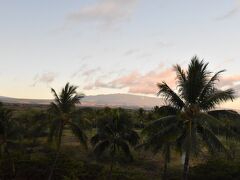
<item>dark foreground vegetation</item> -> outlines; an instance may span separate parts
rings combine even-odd
[[[186,72],[179,66],[174,66],[177,76],[177,90],[174,91],[164,82],[158,84],[159,90],[158,95],[166,99],[166,105],[147,111],[141,108],[135,110],[116,108],[85,108],[76,106],[85,95],[76,93],[78,88],[67,83],[59,94],[53,89],[54,101],[50,106],[20,106],[0,104],[0,179],[7,180],[15,179],[20,180],[98,180],[110,179],[117,180],[128,180],[167,179],[176,180],[181,179],[208,180],[235,180],[240,179],[240,116],[237,112],[230,110],[213,110],[217,105],[228,100],[234,100],[235,92],[231,89],[223,90],[217,89],[216,84],[222,71],[212,74],[207,69],[208,64],[193,57]]]

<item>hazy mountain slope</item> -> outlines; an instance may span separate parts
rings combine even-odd
[[[162,105],[163,100],[162,102],[161,98],[153,97],[142,96],[126,94],[109,94],[105,95],[87,96],[82,100],[82,106],[111,106],[130,107],[145,107],[147,108],[152,107],[158,105],[158,106]],[[32,104],[48,104],[52,101],[51,100],[43,99],[22,99],[12,98],[0,96],[0,101],[7,103],[13,103]]]

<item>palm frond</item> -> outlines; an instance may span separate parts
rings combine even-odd
[[[56,103],[52,102],[51,101],[50,108],[49,110],[54,113],[59,115],[61,112],[60,108],[59,107]]]
[[[220,90],[215,89],[211,91],[214,91],[209,95],[205,101],[200,102],[199,107],[204,110],[208,110],[212,109],[217,105],[218,105],[223,102],[225,102],[229,100],[233,101],[233,98],[234,100],[236,96],[235,95],[235,91],[233,89],[221,90]]]
[[[175,65],[174,68],[175,72],[176,70],[177,78],[177,86],[179,91],[182,96],[182,98],[185,98],[186,96],[186,94],[184,94],[184,89],[186,88],[186,84],[187,78],[186,74],[182,68],[181,69],[180,65]]]
[[[180,121],[179,117],[175,115],[173,115],[169,116],[163,117],[157,120],[151,122],[146,126],[142,132],[143,132],[143,134],[149,133],[153,132],[154,129],[157,129],[158,130],[169,126],[173,124],[179,123]]]
[[[220,70],[222,71],[219,71],[212,76],[208,82],[204,87],[202,90],[202,91],[199,97],[199,102],[201,102],[206,99],[209,94],[211,94],[212,89],[214,89],[215,84],[216,86],[216,81],[219,81],[219,77],[221,73],[225,72],[225,70]]]
[[[146,142],[149,143],[154,146],[155,145],[159,143],[167,141],[167,142],[174,141],[176,140],[178,136],[181,131],[180,127],[179,129],[179,124],[177,123],[173,124],[172,124],[164,128],[163,128],[156,133],[154,133],[154,134],[150,132],[147,134],[147,138]]]
[[[184,96],[187,103],[188,102],[190,104],[195,104],[203,88],[204,88],[207,83],[210,72],[208,71],[207,70],[208,63],[206,63],[202,60],[200,61],[196,56],[192,58],[190,63],[188,67],[187,74],[187,80],[185,84],[185,87],[181,93],[182,93],[182,96]]]
[[[196,117],[197,121],[196,119],[196,124],[202,124],[200,125],[211,129],[218,129],[224,126],[223,122],[217,118],[213,116],[212,115],[207,113],[201,113],[203,112],[199,113]]]
[[[118,147],[120,147],[127,157],[131,160],[133,160],[133,158],[129,148],[129,146],[125,141],[119,140],[117,142]]]
[[[84,99],[84,94],[76,94],[76,95],[72,97],[69,101],[69,103],[75,105],[73,104],[78,104],[82,103],[80,102],[83,97]]]
[[[51,91],[53,94],[55,99],[54,100],[59,104],[61,104],[61,101],[55,90],[52,88],[51,87]]]
[[[163,83],[158,83],[157,85],[159,89],[158,93],[156,94],[159,96],[161,95],[174,107],[181,110],[184,106],[185,105],[184,103],[178,95],[165,83],[167,82],[161,82]]]
[[[109,141],[105,140],[103,141],[99,141],[95,146],[93,151],[95,155],[96,154],[97,157],[101,155],[102,153],[108,149],[110,145]]]
[[[209,111],[208,114],[209,114],[217,119],[221,122],[222,126],[217,129],[216,133],[219,135],[223,136],[228,139],[231,139],[240,140],[240,133],[238,130],[240,126],[240,122],[239,119],[240,119],[240,115],[235,111],[229,110],[215,110],[213,111]]]
[[[137,132],[133,130],[126,130],[128,131],[124,132],[123,137],[123,139],[127,141],[127,142],[133,146],[136,146],[134,145],[138,144],[140,138]]]
[[[206,144],[210,152],[213,152],[211,153],[218,151],[226,152],[227,154],[227,149],[225,147],[217,137],[210,129],[202,127],[203,126],[198,126],[198,132],[202,138],[203,140]]]
[[[184,83],[185,83],[187,79],[186,74],[183,69],[182,69],[180,65],[178,65],[178,64],[174,66],[174,70],[175,70],[177,74],[177,78],[179,82],[180,85],[184,85]]]
[[[87,147],[87,137],[83,130],[76,124],[72,122],[69,122],[69,124],[71,128],[73,133],[80,141],[84,146],[86,149]]]

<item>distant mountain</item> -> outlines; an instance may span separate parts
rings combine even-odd
[[[16,98],[8,97],[0,96],[0,101],[4,103],[19,104],[44,104],[42,105],[46,104],[48,104],[53,100],[45,99],[24,99]]]
[[[93,107],[95,106],[100,107],[104,106],[123,107],[136,107],[150,108],[156,106],[156,105],[160,106],[164,103],[163,102],[161,98],[153,97],[141,96],[137,95],[123,94],[106,94],[108,95],[103,95],[87,96],[83,98],[81,106],[88,106]],[[38,104],[45,105],[49,104],[52,100],[48,99],[22,99],[0,96],[0,101],[6,103],[28,104]]]

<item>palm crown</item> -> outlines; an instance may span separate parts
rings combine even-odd
[[[133,125],[126,113],[125,113],[120,109],[116,109],[118,110],[113,110],[99,119],[97,125],[97,133],[91,140],[91,142],[94,146],[94,152],[98,155],[100,155],[109,148],[111,156],[115,156],[115,154],[118,150],[122,150],[125,154],[125,155],[131,159],[132,159],[132,154],[131,156],[129,145],[133,146],[137,144],[139,139],[139,137],[137,133],[133,130]]]
[[[133,130],[133,124],[126,113],[121,109],[116,109],[112,110],[108,109],[105,109],[105,114],[98,120],[97,125],[97,134],[92,137],[91,142],[94,147],[94,153],[98,156],[102,155],[104,151],[105,153],[107,150],[110,154],[111,158],[111,160],[109,175],[111,180],[112,178],[112,172],[113,166],[115,159],[116,154],[121,150],[125,155],[127,157],[131,160],[133,159],[132,156],[129,146],[133,146],[137,144],[139,139],[137,132]]]
[[[59,96],[53,88],[51,90],[55,98],[53,103],[51,104],[55,111],[59,113],[71,113],[76,104],[80,103],[80,100],[85,97],[84,96],[83,94],[78,94],[76,90],[77,90],[78,87],[76,86],[72,86],[68,82],[62,90]]]
[[[205,111],[210,110],[214,108],[219,104],[228,100],[234,100],[234,89],[221,90],[216,88],[216,82],[219,81],[219,76],[224,70],[218,72],[211,76],[212,73],[207,70],[208,64],[203,61],[199,61],[198,57],[193,57],[188,67],[188,71],[184,71],[179,65],[174,66],[177,76],[177,82],[178,94],[173,91],[165,82],[158,83],[159,90],[158,95],[163,95],[170,105],[180,110],[191,108],[195,108],[195,110],[201,111]]]

